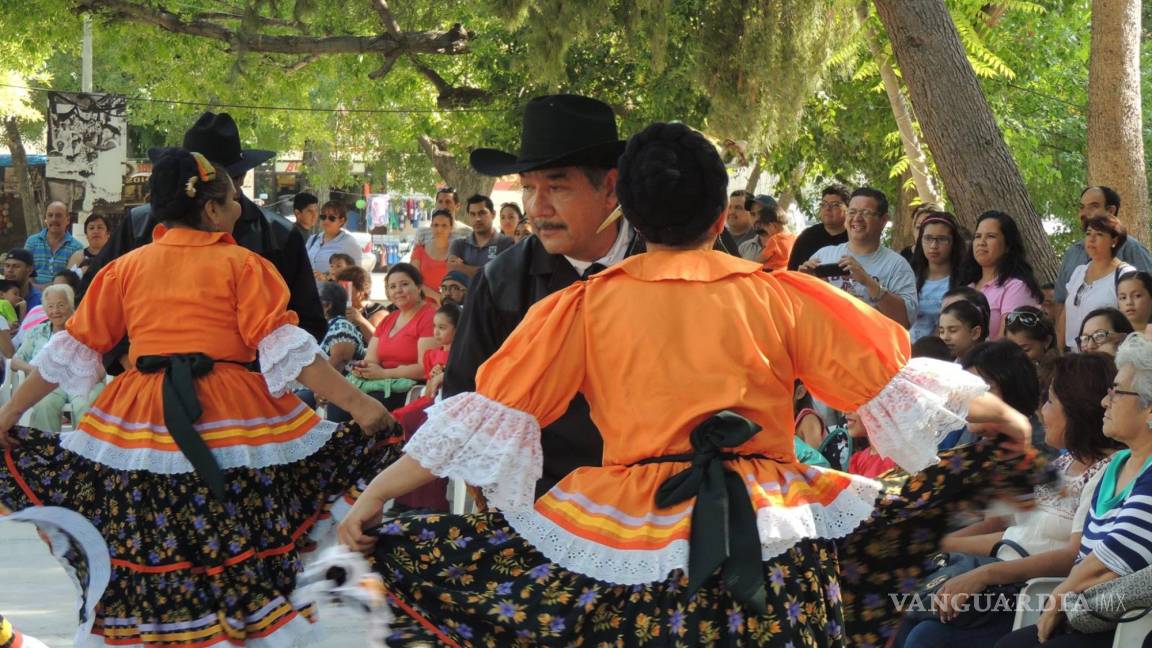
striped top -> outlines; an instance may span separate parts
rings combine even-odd
[[[1089,554],[1094,554],[1108,569],[1121,576],[1138,571],[1152,564],[1152,472],[1145,466],[1141,473],[1115,499],[1119,499],[1110,508],[1107,501],[1114,490],[1116,478],[1131,454],[1129,450],[1123,450],[1117,453],[1096,488],[1085,524],[1077,561],[1082,560]]]

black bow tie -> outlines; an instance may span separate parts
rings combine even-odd
[[[583,272],[581,276],[581,280],[587,280],[591,276],[607,268],[607,266],[603,264],[596,262],[598,263],[593,263]]]

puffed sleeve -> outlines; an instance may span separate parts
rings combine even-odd
[[[123,291],[116,262],[112,262],[97,273],[77,311],[67,322],[66,330],[53,335],[31,362],[45,380],[58,385],[70,395],[85,396],[103,377],[102,353],[111,349],[127,334],[123,307]]]
[[[564,414],[585,377],[585,329],[583,317],[584,283],[578,283],[537,303],[494,355],[478,369],[475,392],[462,392],[427,409],[428,418],[405,447],[405,452],[438,476],[454,476],[481,488],[491,505],[503,511],[527,510],[534,501],[535,484],[542,474],[540,430]]]
[[[937,442],[944,434],[965,424],[968,402],[988,390],[984,382],[955,364],[924,358],[909,359],[910,345],[908,333],[903,327],[857,299],[813,277],[796,273],[775,273],[788,303],[785,337],[797,377],[802,380],[815,397],[837,409],[858,412],[875,450],[909,472],[918,472],[936,461]]]
[[[312,363],[321,351],[313,336],[298,326],[297,313],[287,309],[290,294],[287,285],[273,264],[254,254],[247,257],[237,278],[236,305],[240,335],[246,344],[258,350],[261,372],[271,393],[275,395],[283,394],[302,369]]]

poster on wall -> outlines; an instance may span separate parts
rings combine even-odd
[[[122,95],[50,92],[48,98],[47,145],[48,151],[46,173],[49,200],[60,200],[70,207],[70,211],[88,213],[109,203],[119,203],[122,195],[127,149],[126,97]]]

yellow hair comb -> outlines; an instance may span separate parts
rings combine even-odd
[[[185,193],[190,197],[195,197],[196,193],[195,185],[198,181],[210,182],[216,178],[216,171],[214,165],[201,154],[196,152],[190,152],[197,166],[197,176],[190,177],[186,183],[185,188]]]

